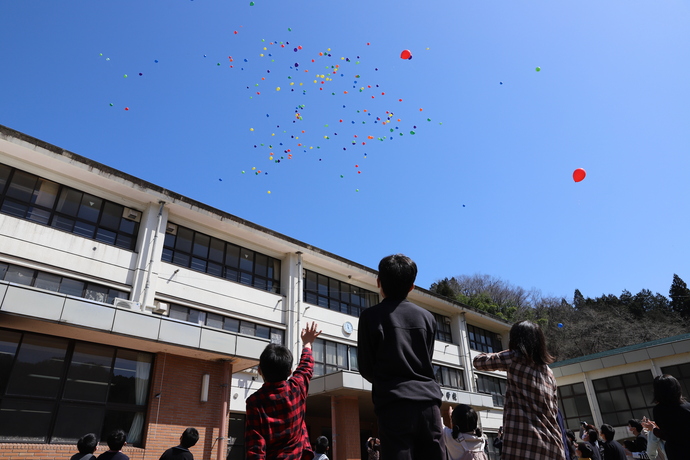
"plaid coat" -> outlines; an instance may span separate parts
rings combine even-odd
[[[558,404],[557,399],[557,385],[551,369],[546,365],[538,365],[531,363],[518,352],[507,350],[497,353],[483,353],[474,358],[475,369],[488,371],[498,370],[507,372],[507,387],[504,410],[504,431],[502,460],[565,460],[564,448],[557,419]]]
[[[304,347],[299,365],[288,380],[272,383],[266,381],[260,389],[246,399],[245,445],[247,450],[247,460],[275,460],[309,460],[314,457],[304,419],[309,382],[313,374],[314,361],[311,349]]]

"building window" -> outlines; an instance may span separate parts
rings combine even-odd
[[[626,426],[629,419],[640,419],[644,416],[651,418],[653,405],[653,389],[652,385],[653,377],[650,370],[624,374],[592,381],[602,418],[605,422],[614,426]]]
[[[192,323],[225,330],[230,332],[253,336],[268,339],[273,343],[284,345],[284,330],[255,323],[249,321],[241,320],[176,304],[170,304],[168,315],[170,318]]]
[[[250,286],[270,292],[279,293],[281,264],[279,260],[249,249],[244,248],[178,225],[169,223],[166,232],[162,260],[174,264]]]
[[[498,334],[472,325],[467,325],[467,327],[469,338],[470,348],[478,351],[491,353],[498,352],[503,350],[502,344]]]
[[[451,320],[449,317],[432,312],[431,312],[436,320],[437,328],[436,336],[436,340],[443,341],[443,342],[452,343],[451,324]]]
[[[438,384],[444,387],[463,390],[465,389],[464,375],[462,370],[438,365],[434,365],[434,370],[435,378]]]
[[[494,406],[501,407],[504,405],[504,401],[506,390],[506,379],[498,378],[476,373],[477,377],[477,391],[480,393],[491,394],[492,396]]]
[[[112,304],[115,298],[120,298],[127,299],[130,295],[126,292],[98,284],[69,278],[16,265],[10,264],[0,263],[0,280],[6,281],[56,292],[99,302]]]
[[[0,165],[0,213],[9,215],[51,227],[107,244],[134,251],[141,213],[90,194],[74,189],[4,165]]]
[[[661,369],[662,374],[669,374],[675,377],[679,382],[681,386],[682,391],[682,395],[686,397],[690,396],[690,363],[684,363],[686,364],[675,365],[662,368]]]
[[[358,371],[357,356],[357,347],[321,339],[316,339],[312,346],[312,351],[315,363],[314,368],[314,376],[320,376],[344,370]]]
[[[127,442],[136,446],[141,446],[153,354],[50,336],[0,329],[0,399],[0,442],[63,443],[75,443],[84,433],[93,432],[99,434],[101,443],[105,441],[108,433],[119,427],[128,433]]]
[[[593,418],[586,392],[584,383],[575,383],[577,384],[559,386],[558,390],[559,408],[564,418],[567,429],[578,431],[580,427],[580,421],[588,421],[592,422]]]
[[[326,308],[353,316],[359,317],[362,310],[374,305],[378,303],[378,294],[318,273],[308,270],[304,270],[304,283],[303,298],[304,302]]]

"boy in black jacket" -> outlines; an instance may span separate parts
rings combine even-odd
[[[383,301],[363,311],[360,316],[358,330],[358,364],[361,375],[372,383],[372,398],[378,419],[382,458],[440,460],[446,458],[443,442],[440,409],[442,394],[434,375],[432,360],[436,330],[436,321],[431,313],[407,300],[407,295],[414,287],[417,271],[416,264],[409,258],[401,254],[386,257],[380,261],[377,283]]]

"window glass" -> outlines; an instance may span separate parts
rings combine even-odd
[[[336,343],[328,341],[327,343],[326,341],[326,364],[335,365],[337,364],[337,347]]]
[[[240,324],[240,333],[253,336],[255,333],[256,324],[245,321],[241,321]]]
[[[77,217],[94,223],[98,221],[98,216],[99,216],[103,200],[92,195],[84,193],[81,201],[80,206]]]
[[[211,313],[207,314],[206,324],[207,326],[222,329],[223,327],[223,316]]]
[[[88,283],[84,294],[84,298],[90,300],[106,303],[109,297],[108,293],[109,289],[107,287],[90,283]]]
[[[53,402],[30,400],[23,399],[19,400],[11,398],[4,398],[0,403],[0,424],[3,428],[0,434],[0,441],[9,442],[35,442],[42,443],[47,442],[54,404]]]
[[[72,232],[78,235],[86,238],[93,239],[95,235],[96,226],[95,225],[80,221],[76,221]]]
[[[21,337],[20,333],[12,331],[0,329],[0,395],[4,394],[14,359]]]
[[[38,288],[53,291],[58,293],[62,278],[61,276],[60,276],[43,272],[38,272],[35,279],[34,286]]]
[[[122,206],[110,202],[106,202],[103,208],[103,211],[101,215],[100,225],[103,227],[112,231],[117,231],[119,227],[122,216],[124,210]]]
[[[182,251],[186,253],[191,253],[193,235],[193,231],[189,229],[182,227],[178,227],[176,238],[176,242],[175,249],[178,251]]]
[[[20,171],[15,171],[6,194],[8,196],[24,202],[31,202],[31,200],[37,180],[37,176]]]
[[[83,401],[105,402],[107,397],[110,374],[114,352],[114,348],[88,343],[77,343],[69,367],[63,397],[67,399]]]
[[[66,443],[75,444],[81,436],[77,433],[100,433],[105,411],[104,407],[94,407],[93,405],[73,404],[64,403],[59,406],[56,423],[51,441],[57,443]]]
[[[227,245],[226,261],[226,265],[235,268],[239,267],[240,249],[238,246],[230,244]]]
[[[72,232],[75,222],[74,220],[66,217],[60,216],[54,216],[53,220],[51,225],[54,227],[67,232]]]
[[[120,222],[119,230],[124,233],[132,235],[134,234],[137,226],[136,222],[128,219],[122,218]]]
[[[313,357],[316,362],[325,362],[325,341],[322,339],[316,339],[312,346],[313,350]]]
[[[7,387],[7,394],[44,397],[56,397],[60,386],[60,380],[63,370],[68,341],[60,338],[43,336],[25,333]]]
[[[73,296],[82,297],[84,290],[84,282],[67,278],[63,278],[60,287],[59,292],[64,294]]]
[[[216,238],[211,238],[210,243],[209,259],[222,265],[223,260],[225,244],[224,242]]]
[[[188,313],[189,309],[183,306],[172,304],[169,310],[169,318],[185,321],[187,321],[188,317]]]
[[[204,259],[208,258],[209,249],[210,241],[210,237],[206,235],[200,233],[196,233],[194,237],[193,255]]]
[[[111,402],[145,405],[147,401],[148,382],[150,373],[152,358],[150,354],[127,350],[118,349],[116,356],[108,399]]]
[[[271,335],[270,337],[271,343],[282,345],[284,344],[284,331],[283,331],[279,329],[271,328]]]
[[[6,200],[3,204],[1,211],[2,213],[6,214],[20,218],[24,218],[27,212],[28,208],[26,205],[9,200]]]
[[[50,217],[50,211],[35,207],[26,207],[26,214],[25,218],[31,221],[44,225],[48,224]]]
[[[348,353],[347,349],[348,349],[347,345],[338,342],[337,347],[337,363],[338,367],[348,369]]]
[[[5,281],[11,282],[24,285],[32,285],[35,270],[24,267],[16,265],[9,265],[9,266],[5,275]]]
[[[358,368],[358,363],[357,348],[355,347],[349,347],[349,358],[350,370],[356,371],[360,370]]]
[[[76,216],[80,205],[82,197],[82,193],[72,189],[68,188],[63,188],[62,192],[58,201],[56,211],[70,216]]]
[[[239,332],[239,327],[240,321],[236,319],[226,317],[224,320],[223,329],[228,331],[235,332]]]
[[[43,179],[39,179],[33,195],[32,202],[40,206],[47,208],[52,208],[56,200],[59,188],[59,184]]]
[[[268,265],[268,257],[264,255],[257,253],[255,257],[255,266],[254,271],[255,275],[263,277],[267,277]]]
[[[240,255],[240,270],[249,272],[253,272],[254,262],[254,252],[248,249],[242,248]]]
[[[117,233],[115,232],[100,228],[96,232],[95,238],[97,241],[112,245],[115,245],[117,240]],[[126,247],[129,245],[125,246]]]
[[[0,165],[0,194],[2,194],[4,190],[8,179],[11,172],[11,168],[8,168],[10,167],[4,165]]]
[[[255,333],[256,337],[265,338],[265,339],[269,339],[270,335],[270,328],[266,326],[256,324],[256,331]]]

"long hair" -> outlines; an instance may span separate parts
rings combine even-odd
[[[452,436],[455,440],[460,433],[467,433],[472,432],[477,436],[481,436],[481,430],[478,426],[478,416],[475,410],[470,405],[460,404],[454,408],[451,418],[453,427],[452,432]]]
[[[509,348],[511,350],[520,352],[525,358],[539,365],[548,365],[556,360],[547,350],[545,337],[542,331],[538,325],[529,321],[522,321],[513,325],[510,331]]]
[[[667,374],[655,377],[653,384],[653,402],[676,405],[682,404],[685,400],[682,395],[682,390],[679,382],[673,375]]]

